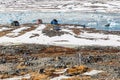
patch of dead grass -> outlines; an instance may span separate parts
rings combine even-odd
[[[9,30],[0,31],[0,37],[4,36],[9,33],[13,30],[15,29],[11,29]]]
[[[80,35],[81,31],[81,29],[75,28],[71,28],[71,29],[73,32],[74,33],[77,35]]]

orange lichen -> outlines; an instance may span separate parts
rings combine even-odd
[[[78,66],[67,69],[67,74],[72,75],[76,74],[80,74],[87,71],[88,69],[86,66],[82,65],[80,66]]]
[[[61,79],[64,80],[94,80],[92,79],[88,76],[80,77],[75,76],[67,79]]]
[[[31,79],[29,80],[49,80],[49,79],[48,75],[44,74],[40,74],[36,72],[34,72],[29,75],[31,75]]]

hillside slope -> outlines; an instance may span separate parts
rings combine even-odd
[[[53,28],[46,24],[41,24],[43,25],[36,25],[29,27],[31,26],[22,26],[21,24],[21,27],[13,28],[6,27],[0,28],[1,31],[0,32],[1,33],[0,40],[0,44],[4,45],[19,44],[25,44],[23,43],[30,44],[39,44],[56,45],[67,46],[71,47],[80,46],[91,46],[95,45],[102,46],[120,46],[120,38],[119,31],[117,32],[96,30],[91,28],[85,28],[85,29],[80,26],[70,25],[62,25],[60,26],[61,30],[59,31],[57,31],[53,30]]]
[[[93,0],[95,1],[91,0],[3,0],[5,1],[1,0],[0,1],[0,10],[3,11],[27,11],[25,10],[29,11],[33,10],[46,11],[84,11],[93,12],[97,11],[102,12],[120,12],[120,1],[118,0]]]

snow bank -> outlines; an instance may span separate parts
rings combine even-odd
[[[53,78],[54,79],[49,79],[52,80],[60,80],[70,78],[70,77],[62,75],[61,76]]]
[[[7,36],[13,36],[14,37],[19,35],[21,31],[25,30],[31,27],[21,27],[17,29],[12,31],[11,33],[7,34]]]
[[[0,27],[0,32],[7,30],[13,29],[11,28],[2,27],[1,29]]]
[[[91,70],[93,71],[83,73],[83,75],[85,75],[92,76],[103,72],[104,71],[96,70]]]
[[[12,31],[14,33],[18,33],[22,31],[23,30],[25,30],[31,27],[21,27],[17,29]]]
[[[42,44],[51,45],[55,45],[66,46],[64,45],[71,46],[95,46],[93,45],[98,46],[120,46],[120,36],[116,35],[112,35],[108,34],[108,35],[101,33],[89,33],[85,31],[79,34],[80,35],[76,35],[70,30],[68,29],[70,28],[66,28],[61,31],[64,31],[69,33],[71,34],[66,34],[59,36],[57,36],[49,37],[43,34],[42,31],[45,27],[45,25],[40,25],[40,26],[36,28],[36,29],[25,33],[25,34],[15,37],[7,37],[6,35],[1,37],[0,38],[0,44],[6,45],[11,44],[21,44],[25,43],[30,44],[28,43],[33,44]],[[13,36],[18,34],[17,33],[18,32],[22,30],[27,29],[23,27],[24,28],[17,29],[12,32],[17,32],[15,33],[17,34],[12,34]],[[31,37],[32,36],[35,34],[37,34],[37,36]]]
[[[92,1],[94,0],[83,0],[85,1],[81,0],[83,1],[73,0],[75,1],[71,0],[58,0],[60,1],[56,0],[30,0],[32,1],[28,0],[19,0],[21,1],[17,0],[0,0],[0,11],[29,11],[33,10],[48,11],[53,12],[54,10],[54,12],[58,11],[56,12],[61,11],[77,11],[75,10],[80,11],[90,11],[91,13],[91,11],[95,12],[93,11],[112,12],[120,12],[120,1],[118,0],[112,0],[114,1],[108,0],[103,0],[105,1],[101,0],[103,1],[98,0]]]

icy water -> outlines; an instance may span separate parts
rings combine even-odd
[[[68,24],[78,24],[85,25],[89,27],[95,28],[101,30],[105,30],[120,31],[120,14],[118,13],[107,13],[93,12],[95,13],[89,12],[90,13],[86,12],[37,12],[39,11],[34,12],[30,11],[32,12],[25,11],[27,12],[0,12],[0,24],[10,24],[13,20],[17,20],[21,23],[33,23],[38,19],[42,19],[44,23],[50,23],[51,20],[55,18],[60,22],[58,23],[65,24],[63,23]],[[105,27],[106,24],[110,24],[110,26],[109,27]]]

